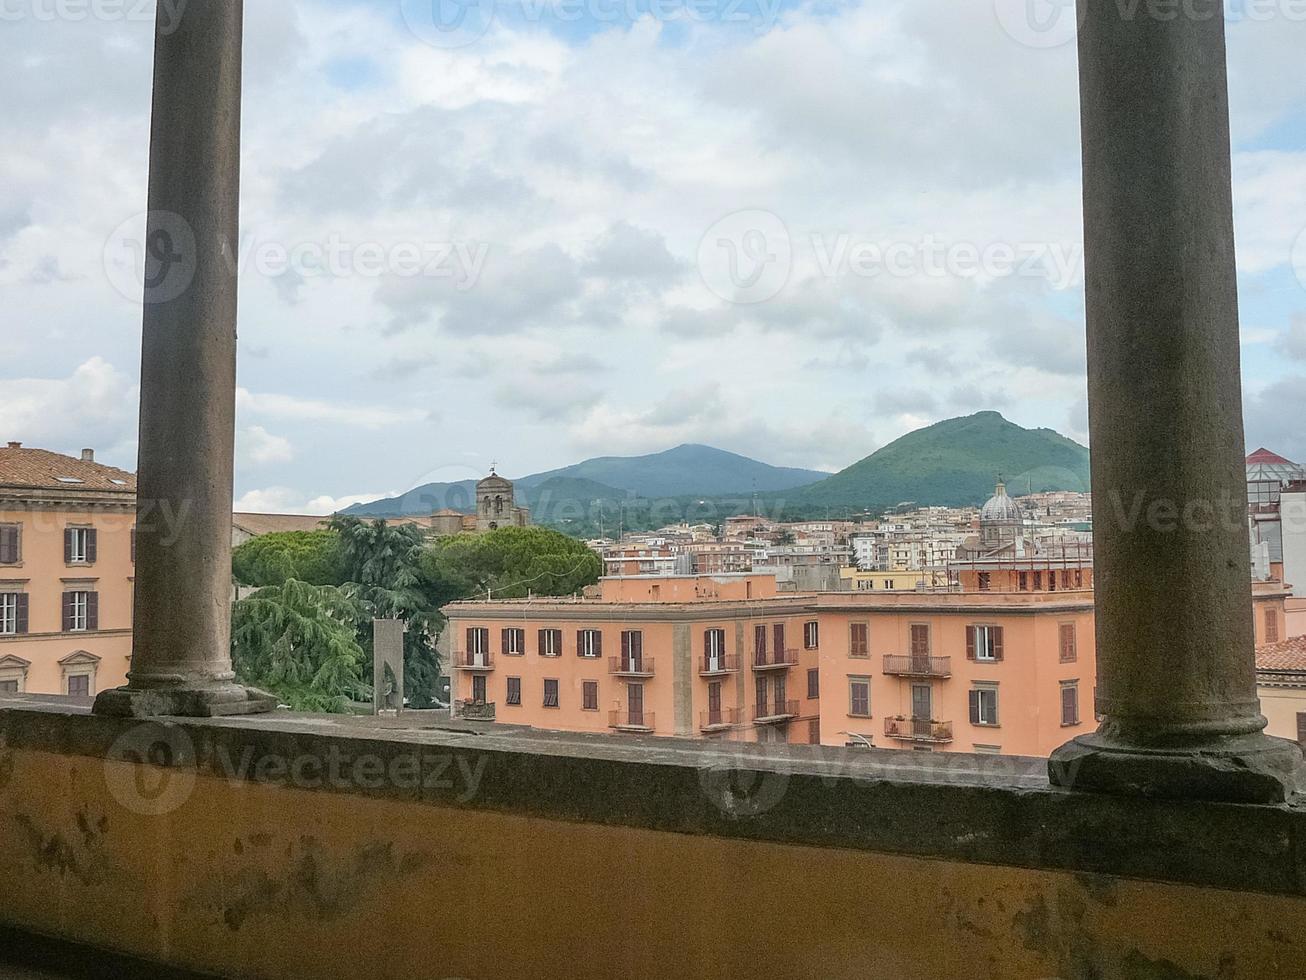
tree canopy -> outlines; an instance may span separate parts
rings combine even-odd
[[[505,527],[483,534],[462,534],[440,540],[423,554],[423,564],[426,574],[440,594],[440,603],[490,595],[496,598],[520,598],[529,595],[567,595],[596,582],[602,571],[602,560],[583,543],[555,531],[539,527]]]
[[[341,585],[346,579],[340,536],[334,530],[271,532],[245,542],[233,550],[233,576],[240,585],[260,587],[281,585],[291,579],[314,585]]]

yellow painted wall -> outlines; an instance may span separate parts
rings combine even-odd
[[[126,764],[0,748],[0,921],[231,976],[268,978],[455,977],[477,980],[656,978],[884,978],[914,980],[1116,977],[1242,980],[1306,976],[1306,901],[1183,886],[575,824],[202,778],[193,784],[159,782],[159,771]],[[175,789],[180,806],[163,816],[149,816],[141,799],[169,799]]]

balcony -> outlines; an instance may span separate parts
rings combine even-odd
[[[723,708],[715,710],[706,710],[701,712],[700,731],[707,733],[722,731],[736,727],[742,723],[742,709],[737,708]]]
[[[642,657],[627,657],[609,658],[609,672],[611,676],[634,678],[648,678],[654,676],[654,658]]]
[[[754,671],[784,670],[798,665],[798,652],[795,648],[786,650],[758,651],[753,654],[752,666]]]
[[[943,744],[953,741],[953,723],[920,718],[898,718],[886,718],[885,732],[887,736],[899,740],[911,742]]]
[[[700,676],[711,677],[735,673],[739,671],[739,657],[735,655],[727,655],[723,654],[713,655],[705,654],[700,661]]]
[[[470,699],[462,699],[454,702],[454,717],[467,721],[483,721],[494,722],[496,718],[496,703]]]
[[[951,676],[951,658],[913,655],[885,655],[883,659],[883,674],[894,676],[929,678],[947,678]]]
[[[632,712],[621,709],[609,711],[609,720],[608,727],[617,731],[636,732],[653,732],[655,725],[655,716],[653,712],[642,711]]]
[[[796,717],[799,712],[799,703],[796,699],[787,701],[778,701],[771,704],[759,705],[755,707],[753,718],[755,724],[776,724],[786,722]]]
[[[452,660],[453,669],[471,671],[488,671],[493,670],[494,655],[489,651],[476,653],[454,652]]]

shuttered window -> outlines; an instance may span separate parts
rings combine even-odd
[[[562,654],[562,631],[555,629],[540,629],[539,634],[539,655],[545,657],[556,657]]]
[[[602,657],[602,636],[601,631],[594,629],[583,629],[578,631],[577,638],[577,653],[579,657],[593,659]]]
[[[583,684],[583,710],[595,711],[598,710],[598,683],[595,681],[585,681]]]
[[[809,650],[813,650],[819,648],[819,622],[815,621],[810,621],[804,624],[804,647]]]
[[[559,683],[557,679],[545,679],[543,683],[543,707],[559,707]]]
[[[1060,640],[1059,644],[1060,662],[1065,663],[1075,662],[1077,660],[1076,627],[1074,623],[1062,623],[1059,628]]]
[[[7,635],[19,635],[28,633],[28,620],[29,596],[24,593],[0,593],[0,634]]]
[[[970,724],[980,726],[996,726],[998,722],[998,692],[996,688],[975,688],[969,692],[969,702]]]
[[[94,564],[97,559],[97,533],[94,528],[80,527],[70,527],[65,529],[64,545],[65,549],[65,564]]]
[[[502,630],[502,653],[507,656],[522,656],[525,651],[525,630],[518,628],[506,628]]]
[[[18,564],[21,560],[21,529],[19,525],[0,525],[0,564]]]
[[[930,627],[926,624],[912,624],[910,628],[910,652],[913,657],[927,657],[930,652]]]
[[[1272,608],[1265,609],[1265,643],[1274,643],[1279,641],[1279,630],[1278,619],[1276,610]]]
[[[972,661],[987,662],[997,662],[1004,660],[1004,628],[1000,626],[982,625],[967,626],[967,658]]]
[[[62,594],[62,628],[64,632],[76,632],[93,631],[98,629],[98,593],[91,591],[70,591]]]
[[[815,699],[819,698],[820,689],[819,680],[819,669],[813,668],[808,670],[807,675],[807,699]]]
[[[521,677],[508,677],[507,682],[506,703],[509,705],[521,705]]]
[[[857,657],[869,657],[869,626],[865,623],[852,623],[850,627],[850,656]]]
[[[870,713],[870,678],[852,678],[849,683],[850,705],[849,714],[856,717],[868,717]]]
[[[1077,683],[1062,684],[1061,693],[1061,726],[1072,726],[1080,724],[1079,714],[1078,691]]]

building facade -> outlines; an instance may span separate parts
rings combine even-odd
[[[132,600],[134,571],[135,479],[132,474],[96,463],[91,449],[73,457],[11,443],[0,449],[0,691],[57,694],[91,698],[99,691],[124,684],[131,654]]]

